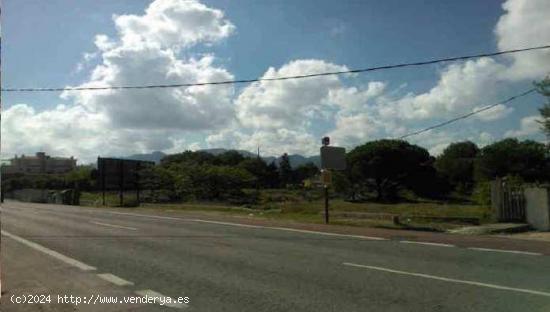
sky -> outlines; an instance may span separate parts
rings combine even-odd
[[[2,0],[2,88],[113,86],[204,82],[264,77],[270,78],[359,68],[545,45],[550,44],[550,2],[546,0],[384,1],[276,0],[154,0],[48,0]],[[30,93],[2,92],[2,158],[44,151],[52,155],[77,157],[81,163],[91,162],[98,156],[119,156],[156,151],[170,153],[207,148],[231,148],[255,151],[259,145],[262,155],[296,154],[313,155],[318,154],[321,137],[330,136],[332,144],[350,149],[371,140],[397,137],[498,102],[531,88],[533,81],[542,80],[550,71],[550,49],[490,58],[348,75],[230,85],[166,89],[44,92]],[[470,140],[482,146],[507,137],[545,141],[537,123],[538,111],[544,100],[540,95],[532,94],[469,119],[407,139],[437,155],[451,142]]]

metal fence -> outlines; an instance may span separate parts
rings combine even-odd
[[[491,182],[491,200],[493,212],[495,219],[500,222],[525,222],[526,220],[525,198],[522,184],[520,185],[512,184],[505,180],[499,179]]]

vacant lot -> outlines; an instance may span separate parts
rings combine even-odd
[[[330,205],[331,223],[349,225],[399,228],[441,231],[465,225],[477,224],[489,221],[490,217],[490,211],[489,207],[471,204],[462,204],[428,201],[421,201],[393,203],[365,202],[358,203],[346,201],[339,198],[331,198]],[[230,205],[226,203],[183,202],[179,203],[142,203],[143,207],[166,210],[183,210],[240,215],[251,217],[293,221],[297,222],[318,223],[324,223],[324,202],[320,192],[313,192],[305,193],[300,191],[268,190],[255,195],[258,199],[255,204],[239,205]],[[95,193],[83,193],[81,201],[81,205],[102,206],[101,194]],[[106,206],[116,206],[120,203],[117,193],[106,193]],[[127,193],[125,197],[125,203],[132,204],[135,200],[135,194]]]

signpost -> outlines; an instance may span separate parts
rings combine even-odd
[[[145,168],[148,166],[154,166],[154,162],[111,158],[104,158],[98,157],[98,181],[100,184],[102,189],[103,205],[105,205],[105,194],[106,190],[119,190],[119,202],[120,206],[124,206],[124,190],[135,190],[137,203],[139,206],[140,198],[140,170]]]
[[[323,184],[324,189],[325,205],[325,223],[328,224],[329,222],[329,194],[328,189],[332,182],[332,174],[331,170],[345,170],[346,166],[346,155],[345,148],[341,147],[335,147],[329,146],[330,142],[330,138],[325,136],[322,140],[322,145],[324,145],[320,148],[321,164],[321,180]]]

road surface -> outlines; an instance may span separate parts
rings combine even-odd
[[[145,213],[128,209],[105,209],[17,203],[5,203],[2,207],[2,241],[7,240],[40,251],[43,255],[71,265],[88,274],[99,275],[120,287],[142,295],[144,291],[174,298],[186,296],[191,300],[188,304],[162,308],[167,310],[208,311],[550,311],[550,256],[542,253],[517,250],[500,251],[492,246],[461,247],[446,243],[420,242],[354,235],[329,235],[319,232],[244,224],[191,217],[186,214]],[[51,276],[53,280],[72,276]]]

